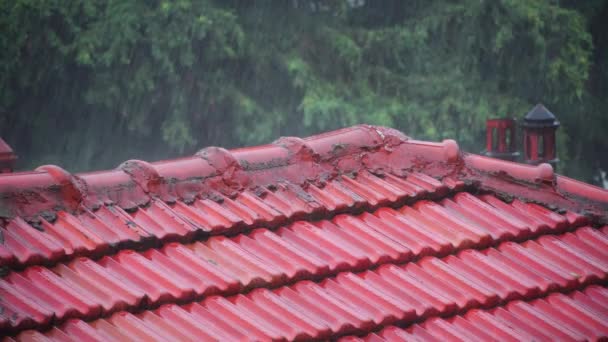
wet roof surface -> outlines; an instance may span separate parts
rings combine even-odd
[[[502,340],[564,340],[596,339],[608,336],[608,225],[608,192],[555,174],[549,165],[528,166],[462,153],[453,140],[435,143],[412,140],[396,130],[371,126],[358,126],[304,139],[283,137],[273,144],[229,151],[219,148],[206,148],[193,157],[153,163],[129,160],[114,170],[73,175],[56,166],[44,166],[33,172],[0,175],[0,330],[8,339],[109,340],[121,339],[144,340],[277,340],[342,338],[348,340],[487,340],[490,336]]]

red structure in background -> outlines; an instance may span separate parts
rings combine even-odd
[[[486,145],[486,149],[485,154],[490,157],[513,161],[517,159],[519,155],[516,142],[516,124],[514,119],[510,118],[499,118],[497,119],[489,119],[486,123],[487,128]]]
[[[545,107],[541,104],[538,104],[525,116],[522,124],[524,139],[524,161],[529,164],[538,164],[546,162],[554,165],[558,160],[556,152],[556,131],[560,124],[554,115]]]
[[[0,137],[0,173],[9,173],[13,171],[15,162],[17,158],[11,147]]]

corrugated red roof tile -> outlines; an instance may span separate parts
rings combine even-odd
[[[555,174],[549,165],[526,166],[460,152],[455,142],[432,143],[413,140],[390,128],[358,126],[305,139],[282,138],[270,145],[228,151],[220,148],[207,148],[190,158],[152,163],[128,160],[115,170],[73,175],[56,166],[44,166],[33,172],[0,175],[0,332],[9,340],[291,340],[341,338],[345,340],[566,340],[608,338],[608,192]]]
[[[490,340],[513,341],[529,340],[540,341],[595,340],[604,340],[608,331],[608,290],[603,286],[592,285],[583,289],[564,294],[554,293],[542,298],[530,301],[514,300],[503,306],[490,309],[474,309],[463,314],[448,318],[435,317],[407,327],[389,326],[363,337],[349,336],[341,338],[342,341],[394,341],[398,340],[427,341],[481,341]]]

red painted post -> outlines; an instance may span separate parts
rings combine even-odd
[[[488,121],[486,133],[486,150],[488,151],[492,151],[493,149],[493,134],[494,128],[490,126],[489,121]]]
[[[490,157],[513,161],[519,156],[519,152],[516,150],[516,146],[511,135],[510,134],[511,140],[508,144],[507,139],[508,130],[513,131],[515,127],[515,121],[511,118],[500,118],[496,119],[488,119],[486,123],[486,150],[484,154]],[[494,142],[494,135],[496,135],[496,142]]]
[[[503,153],[507,152],[506,143],[506,138],[505,129],[504,125],[502,125],[497,129],[498,143],[498,152]]]
[[[539,159],[538,156],[538,136],[536,135],[530,135],[529,138],[529,147],[528,156],[529,160],[535,161]]]

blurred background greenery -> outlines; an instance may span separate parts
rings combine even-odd
[[[47,163],[58,164],[71,171],[111,168],[128,159],[157,160],[190,153],[209,145],[232,147],[270,142],[282,135],[303,136],[359,123],[392,126],[415,138],[434,140],[455,138],[466,151],[479,152],[484,146],[485,119],[492,117],[510,116],[519,118],[541,101],[563,122],[558,132],[559,172],[590,182],[600,168],[608,170],[608,0],[289,0],[70,0],[0,0],[0,134],[20,155],[19,169],[29,169]]]

